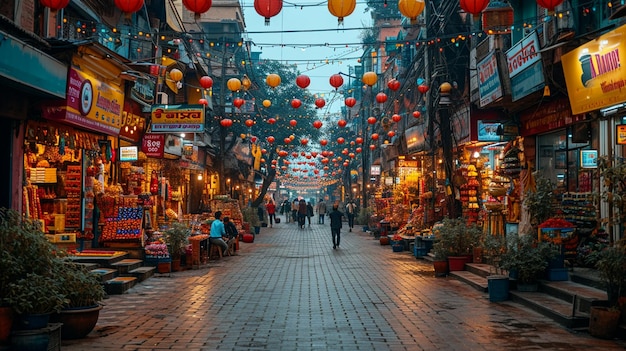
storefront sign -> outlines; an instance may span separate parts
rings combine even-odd
[[[67,100],[62,106],[46,106],[43,110],[43,117],[58,120],[76,125],[84,128],[103,133],[116,136],[120,133],[122,109],[124,98],[124,94],[122,90],[118,88],[99,81],[90,75],[75,68],[70,68],[67,92]]]
[[[141,108],[138,103],[129,99],[126,99],[123,107],[121,124],[119,134],[120,138],[131,142],[138,143],[145,128],[146,120],[141,114]]]
[[[477,140],[480,141],[492,142],[493,141],[500,141],[502,136],[498,134],[498,128],[502,129],[502,123],[498,122],[485,121],[479,120],[477,123],[477,133],[478,137]]]
[[[600,109],[626,101],[626,67],[620,63],[626,62],[626,43],[623,39],[626,35],[626,24],[585,44],[563,55],[562,60],[567,88],[573,114],[577,114]]]
[[[403,168],[401,167],[406,167],[417,168],[418,166],[418,161],[416,160],[404,160],[400,159],[399,161],[398,159],[398,167]]]
[[[138,158],[138,150],[136,146],[126,146],[124,147],[120,147],[119,160],[123,162],[132,161],[136,161]]]
[[[586,120],[586,115],[582,114],[572,115],[569,110],[569,102],[565,98],[547,103],[542,103],[541,109],[532,109],[522,112],[520,116],[520,122],[521,126],[520,131],[520,136],[529,136],[544,133]]]
[[[405,136],[406,148],[408,153],[413,153],[423,151],[425,147],[424,125],[419,125],[407,129],[405,132]]]
[[[166,134],[165,141],[164,152],[171,155],[178,156],[182,156],[182,151],[183,145],[182,138],[178,136],[170,134]]]
[[[512,78],[529,68],[534,64],[541,61],[541,56],[539,53],[540,48],[537,33],[535,31],[520,41],[510,49],[506,53],[509,76]]]
[[[379,165],[372,165],[370,168],[370,175],[373,176],[379,176],[381,173],[381,166]]]
[[[493,51],[491,52],[481,61],[477,63],[477,66],[479,82],[480,106],[483,107],[503,97],[503,91],[496,57]]]
[[[626,145],[626,124],[619,124],[621,125],[616,125],[616,143],[619,145]]]
[[[164,153],[165,139],[165,134],[145,134],[142,141],[142,151],[149,157],[162,158]]]
[[[151,116],[152,120],[151,131],[159,133],[182,132],[202,132],[204,129],[205,118],[204,107],[201,105],[158,105],[153,107]]]
[[[597,150],[582,150],[580,151],[581,157],[581,167],[584,168],[597,168],[597,164],[598,152]]]
[[[146,78],[148,77],[140,77],[135,80],[133,85],[130,90],[132,99],[142,104],[149,105],[153,104],[154,100],[154,96],[156,84],[156,77]]]
[[[524,70],[519,74],[511,78],[511,89],[512,101],[516,101],[525,97],[544,88],[545,84],[542,62],[537,62]]]

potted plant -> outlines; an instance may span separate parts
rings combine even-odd
[[[524,195],[523,205],[527,211],[530,224],[535,232],[538,225],[554,215],[556,197],[554,192],[556,188],[555,184],[549,179],[540,176],[539,173],[535,172],[536,180],[536,187],[533,189],[527,190]]]
[[[61,331],[61,335],[63,339],[76,339],[85,337],[94,329],[99,317],[99,313],[102,308],[101,302],[105,296],[105,292],[98,276],[91,272],[84,266],[67,260],[60,263],[56,276],[61,283],[66,300],[64,308],[58,313],[53,316],[53,320],[63,324]]]
[[[602,304],[599,303],[591,307],[589,331],[591,335],[604,338],[612,338],[617,330],[623,306],[620,307],[620,298],[626,294],[626,242],[622,239],[613,245],[592,253],[589,255],[588,260],[595,262],[595,267],[606,288],[608,300]]]
[[[174,222],[164,233],[164,239],[168,246],[168,248],[172,261],[172,270],[176,271],[180,270],[180,263],[182,252],[183,252],[188,241],[191,231],[189,227],[183,223],[178,222]]]
[[[257,208],[251,207],[246,207],[242,212],[242,214],[244,221],[250,224],[250,226],[254,228],[255,234],[260,234],[261,222],[259,218]]]
[[[556,255],[551,244],[544,242],[538,242],[534,235],[527,234],[512,236],[509,240],[506,251],[501,258],[500,267],[509,272],[514,272],[518,290],[529,291],[537,291],[539,279],[543,276],[548,265],[548,260]]]
[[[44,275],[36,273],[27,273],[25,276],[13,282],[9,283],[6,298],[13,309],[19,316],[16,326],[20,329],[38,329],[45,328],[48,324],[50,315],[54,312],[58,312],[65,306],[66,302],[65,296],[62,293],[61,283],[53,275]]]
[[[433,255],[433,266],[436,277],[445,277],[448,273],[449,269],[448,262],[449,250],[448,252],[447,247],[439,242],[435,242],[432,249]]]
[[[360,209],[356,217],[356,222],[361,225],[363,225],[363,230],[364,232],[368,230],[369,228],[368,223],[369,225],[369,220],[372,214],[373,213],[371,208],[365,207]]]
[[[445,247],[449,263],[449,268],[451,271],[456,270],[463,270],[465,263],[471,262],[470,258],[473,252],[473,248],[479,246],[482,233],[482,229],[473,224],[469,224],[463,219],[455,219],[445,218],[440,225],[433,228],[435,235],[436,243],[440,248]]]

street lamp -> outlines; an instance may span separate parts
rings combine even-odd
[[[362,155],[362,209],[367,208],[367,190],[369,178],[368,161],[369,154],[368,156],[367,148],[363,148]],[[378,78],[376,72],[365,72],[362,77],[362,81],[368,88],[369,95],[370,99],[369,109],[367,115],[369,115],[372,110],[373,102],[373,85],[376,84]],[[366,123],[365,112],[361,117],[361,127],[365,146],[367,144],[367,128]]]
[[[439,116],[440,132],[442,144],[442,155],[445,179],[445,184],[452,184],[453,166],[452,139],[452,133],[450,121],[450,107],[453,103],[450,96],[452,85],[447,82],[443,82],[439,88]],[[452,191],[451,194],[447,194],[447,199],[448,211],[450,218],[456,218],[456,207],[454,203],[455,200]]]

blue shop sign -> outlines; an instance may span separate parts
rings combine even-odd
[[[39,50],[9,35],[4,32],[0,31],[0,58],[0,76],[29,88],[37,92],[42,92],[55,97],[65,98],[66,94],[68,66]]]

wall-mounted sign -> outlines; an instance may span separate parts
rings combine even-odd
[[[479,83],[480,106],[483,107],[503,97],[503,90],[498,67],[497,58],[494,52],[490,52],[484,59],[477,63]]]
[[[562,64],[566,82],[568,94],[573,114],[579,114],[611,106],[626,101],[626,96],[624,92],[626,88],[626,66],[620,64],[626,61],[626,43],[623,39],[626,34],[626,24],[585,44],[567,53],[562,56]]]
[[[541,61],[541,56],[539,52],[540,48],[537,32],[534,31],[509,49],[506,53],[509,76],[512,78],[529,68],[535,63]]]
[[[137,161],[138,157],[138,150],[137,146],[122,146],[121,148],[120,146],[119,160],[123,162]]]
[[[398,159],[398,167],[406,167],[417,168],[418,166],[418,161],[416,160],[404,160],[400,159],[399,161]]]
[[[67,91],[67,101],[60,105],[56,106],[46,106],[43,110],[43,116],[46,118],[59,120],[89,129],[111,135],[117,136],[121,127],[122,111],[124,99],[124,94],[122,90],[116,87],[97,80],[87,73],[74,68],[70,68]]]
[[[379,176],[381,173],[381,166],[379,165],[372,165],[370,168],[370,175],[375,176]]]
[[[168,134],[167,134],[165,138],[165,141],[164,152],[168,154],[178,156],[182,156],[183,142],[181,137],[176,135]]]
[[[584,168],[597,168],[597,164],[598,152],[597,150],[582,150],[580,151],[581,163],[581,167]]]
[[[162,158],[164,153],[165,139],[165,134],[144,134],[142,141],[142,151],[149,157]]]
[[[626,145],[626,124],[619,124],[621,125],[616,125],[616,144],[621,145]]]
[[[205,116],[204,106],[200,105],[157,105],[153,107],[151,115],[151,131],[157,133],[190,132],[201,132],[204,130]]]

